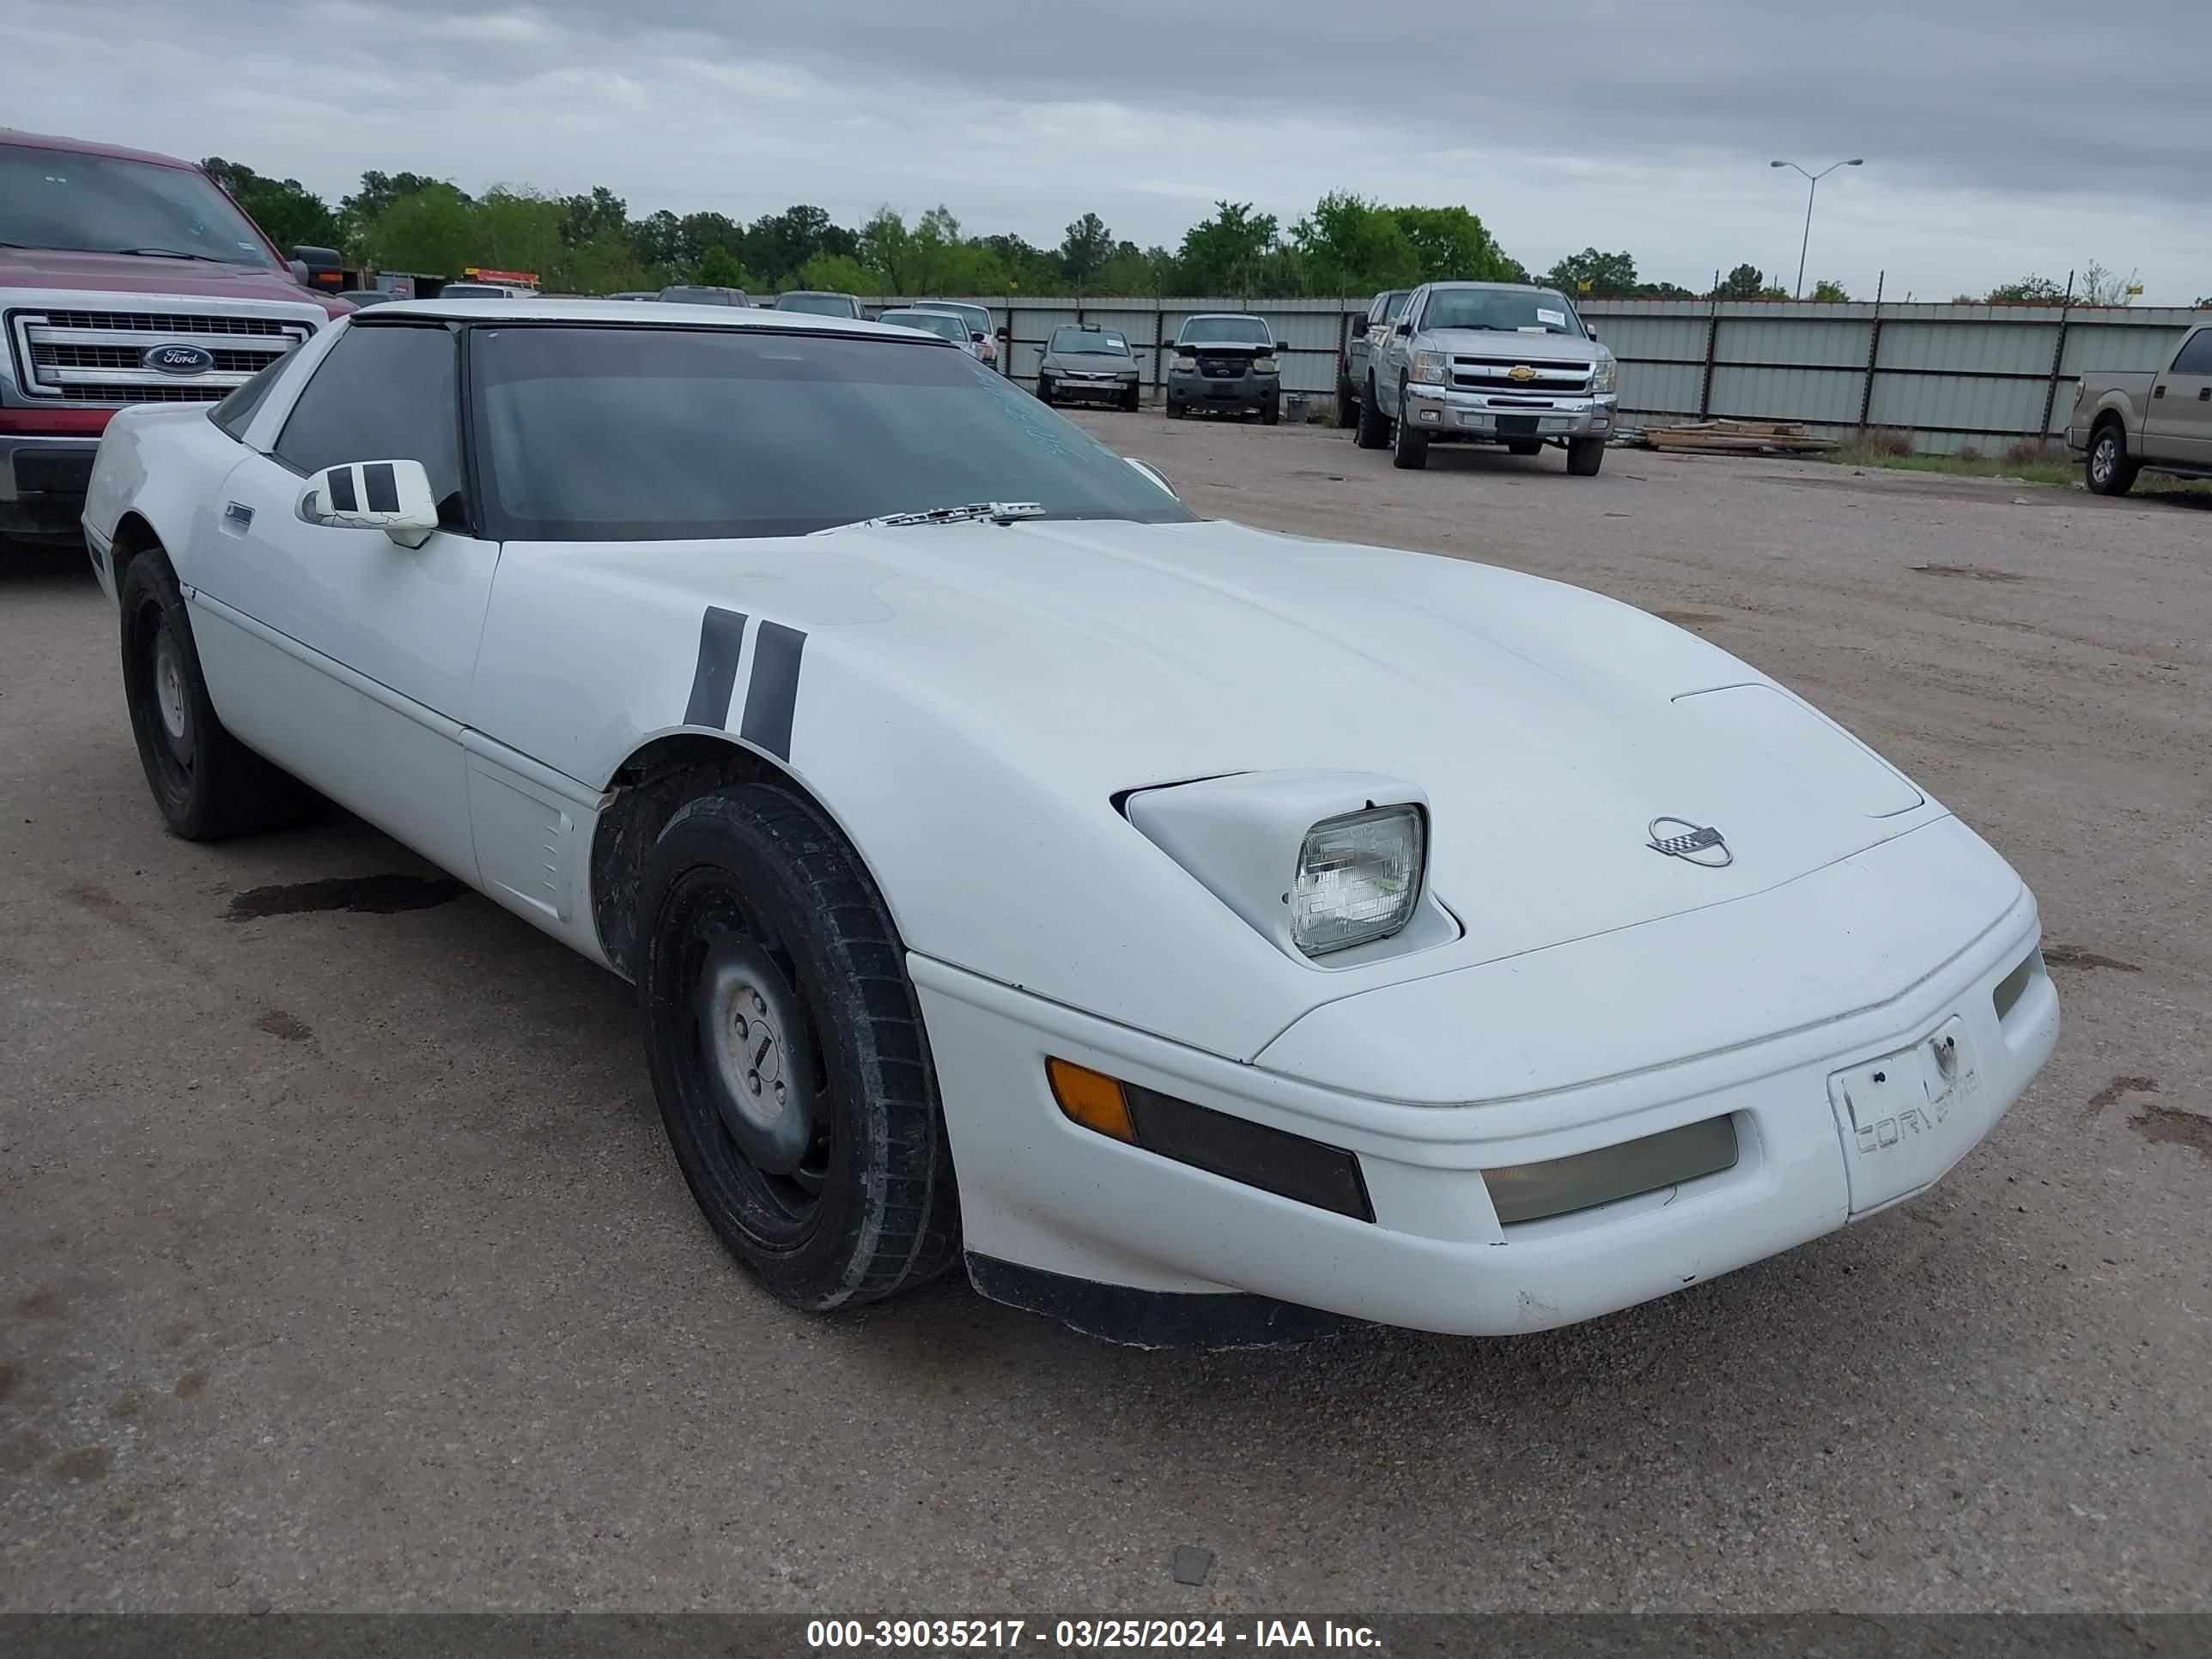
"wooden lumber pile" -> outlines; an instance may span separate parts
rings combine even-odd
[[[1656,450],[1683,453],[1822,453],[1838,448],[1838,441],[1810,434],[1802,422],[1759,421],[1726,418],[1644,429],[1644,444]]]

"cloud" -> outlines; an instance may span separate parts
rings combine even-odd
[[[0,59],[55,66],[15,88],[9,117],[15,124],[198,156],[218,153],[338,196],[368,167],[571,191],[605,182],[641,213],[659,206],[750,217],[805,199],[854,223],[885,200],[913,211],[943,201],[972,229],[1012,229],[1046,244],[1086,210],[1135,240],[1170,242],[1216,198],[1253,201],[1289,222],[1326,188],[1349,187],[1398,202],[1465,202],[1534,266],[1588,244],[1631,249],[1646,274],[1698,285],[1743,259],[1795,278],[1804,181],[1765,162],[1868,158],[1821,185],[1808,273],[1930,297],[2087,262],[2142,270],[2154,299],[2184,302],[2212,288],[2212,174],[2202,166],[2202,69],[2195,53],[2146,50],[2146,42],[2192,39],[2202,0],[2136,0],[2124,28],[2081,28],[2079,9],[2051,10],[2047,27],[2016,4],[1869,0],[1840,15],[1749,0],[1497,9],[1379,0],[1355,8],[1315,0],[1127,0],[1077,7],[1019,0],[813,0],[805,6],[691,0],[544,0],[531,7],[444,0],[16,0],[0,23]]]

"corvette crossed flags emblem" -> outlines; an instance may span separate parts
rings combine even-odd
[[[1662,817],[1653,819],[1648,826],[1649,845],[1654,851],[1708,868],[1725,867],[1733,863],[1733,854],[1717,829],[1697,825],[1678,817]],[[1679,833],[1662,834],[1662,825],[1680,825]]]

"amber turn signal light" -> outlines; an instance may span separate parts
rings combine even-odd
[[[1048,1073],[1051,1089],[1062,1112],[1073,1121],[1115,1139],[1133,1144],[1136,1136],[1123,1086],[1115,1079],[1057,1058],[1048,1058]]]

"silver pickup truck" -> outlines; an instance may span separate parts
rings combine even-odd
[[[1617,362],[1561,293],[1528,285],[1454,282],[1431,283],[1413,290],[1401,318],[1373,348],[1373,363],[1360,397],[1355,441],[1363,448],[1391,447],[1395,466],[1422,468],[1432,441],[1501,443],[1515,454],[1534,455],[1550,442],[1565,446],[1571,474],[1596,475],[1618,419]]]
[[[2193,328],[2182,340],[2167,368],[2159,371],[2085,373],[2079,381],[2067,440],[2070,447],[2084,453],[2086,486],[2096,494],[2116,495],[2127,492],[2142,470],[2212,478],[2212,324]]]
[[[1337,425],[1349,430],[1356,425],[1358,404],[1371,374],[1374,345],[1384,337],[1386,330],[1401,316],[1412,289],[1394,289],[1376,294],[1364,318],[1353,317],[1348,324],[1345,344],[1340,355],[1337,391]]]

